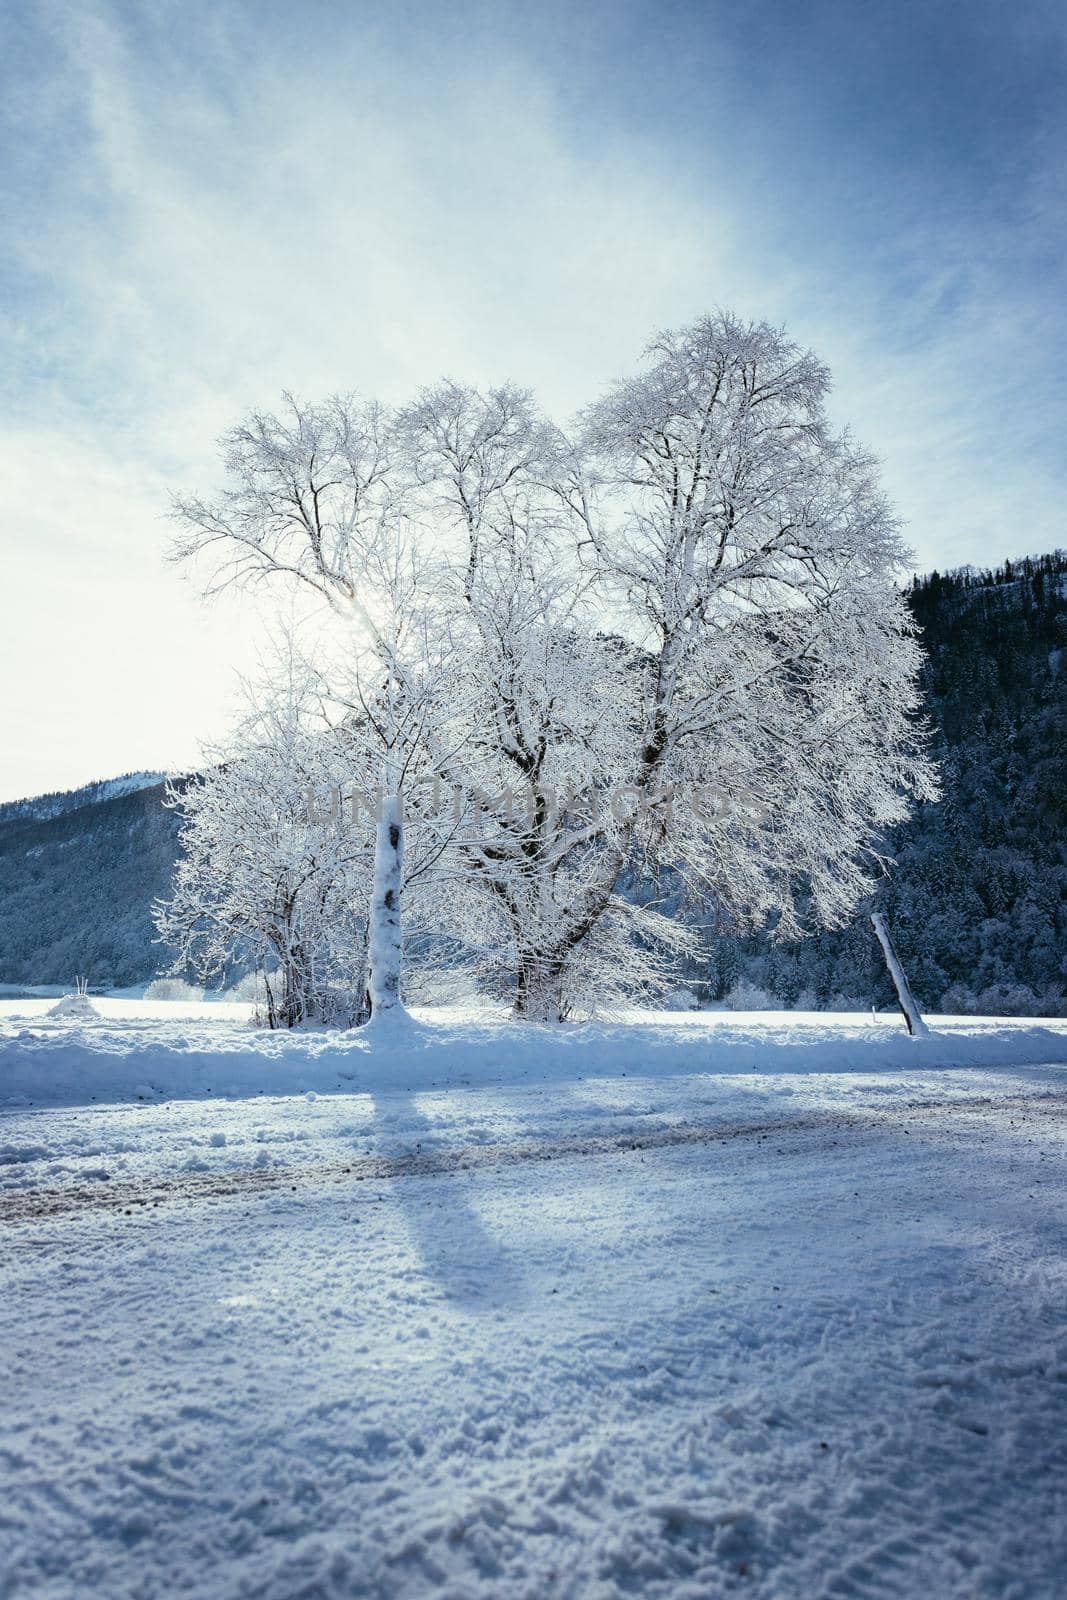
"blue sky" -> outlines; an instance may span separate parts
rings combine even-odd
[[[119,4],[34,0],[4,12],[0,466],[8,488],[3,524],[9,617],[1,643],[0,797],[68,784],[128,767],[183,764],[226,725],[233,669],[251,666],[261,624],[237,601],[205,609],[162,559],[168,491],[212,482],[215,437],[246,405],[270,403],[284,386],[310,396],[352,386],[396,400],[439,374],[530,382],[560,420],[635,361],[648,334],[719,304],[784,323],[834,369],[834,415],[877,452],[921,567],[988,561],[1063,544],[1067,8],[1053,3],[719,3],[430,4]]]

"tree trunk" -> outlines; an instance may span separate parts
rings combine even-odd
[[[558,1023],[562,1020],[564,957],[530,954],[520,957],[516,995],[513,1012],[517,1019],[539,1023]]]
[[[270,942],[278,959],[280,990],[275,994],[265,977],[268,1009],[268,1026],[278,1029],[292,1029],[315,1015],[314,977],[313,964],[306,946],[299,942],[291,916],[278,926]]]
[[[372,1017],[380,1019],[391,1014],[403,1014],[400,999],[401,950],[401,927],[400,904],[404,839],[400,795],[392,794],[382,798],[380,814],[376,829],[374,872],[369,921],[369,995]]]
[[[278,1028],[279,1021],[270,982],[264,972],[264,986],[267,1005],[267,1024],[269,1029],[274,1030]]]

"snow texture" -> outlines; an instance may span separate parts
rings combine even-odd
[[[9,1107],[0,1118],[0,1355],[8,1381],[1,1421],[0,1591],[13,1599],[388,1600],[425,1595],[453,1600],[871,1596],[1053,1598],[1067,1563],[1067,1326],[1064,1319],[1064,1030],[944,1022],[923,1042],[885,1021],[683,1016],[568,1030],[416,1019],[406,1050],[366,1049],[355,1035],[251,1036],[238,1008],[104,1001],[91,1028],[48,1021],[43,1002],[4,1003],[3,1084],[48,1092],[51,1109]],[[120,1087],[106,1105],[73,1104],[78,1072],[87,1088]],[[118,1102],[138,1080],[144,1103]]]

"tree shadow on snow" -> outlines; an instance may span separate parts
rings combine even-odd
[[[438,1131],[411,1099],[372,1096],[374,1107],[374,1139],[378,1154],[389,1158],[402,1154],[417,1158],[413,1170],[385,1180],[426,1271],[450,1301],[472,1308],[493,1308],[520,1300],[523,1294],[522,1278],[514,1256],[487,1230],[467,1193],[476,1176],[457,1166],[456,1151],[435,1150]]]

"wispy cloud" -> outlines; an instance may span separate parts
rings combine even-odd
[[[122,767],[193,760],[197,738],[219,733],[230,665],[246,665],[256,631],[234,606],[203,620],[161,559],[167,489],[211,481],[215,436],[246,405],[271,402],[284,386],[309,395],[352,386],[397,399],[445,370],[481,381],[510,376],[532,384],[561,418],[635,360],[647,333],[720,303],[785,322],[835,367],[837,415],[878,451],[922,563],[985,560],[1059,540],[1063,473],[1051,417],[1062,401],[1062,174],[1054,111],[1027,127],[1026,148],[995,167],[996,204],[935,205],[929,163],[877,159],[878,129],[857,157],[828,109],[809,106],[787,49],[730,35],[727,7],[589,6],[582,15],[494,4],[324,7],[80,4],[46,4],[17,30],[8,54],[10,272],[4,333],[8,422],[0,434],[10,487],[4,537],[13,548],[15,623],[2,648],[8,683],[36,672],[32,696],[4,696],[2,790],[12,793]],[[864,171],[884,199],[858,191]]]

